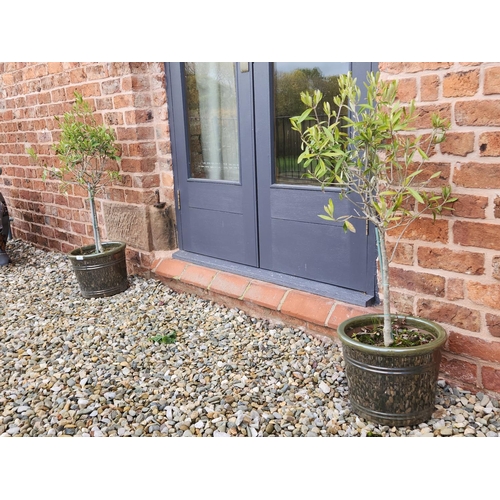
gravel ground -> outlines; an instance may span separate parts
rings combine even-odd
[[[433,419],[414,427],[377,426],[358,417],[349,410],[348,391],[341,351],[335,344],[309,335],[300,330],[248,316],[243,311],[228,308],[192,295],[176,293],[160,282],[132,276],[129,290],[110,298],[82,299],[69,262],[63,254],[42,251],[20,240],[12,240],[7,247],[13,263],[0,269],[0,436],[5,437],[38,436],[221,436],[413,436],[498,437],[500,430],[500,411],[498,401],[486,395],[450,387],[440,379]],[[154,342],[151,337],[167,335],[176,332],[175,344]]]

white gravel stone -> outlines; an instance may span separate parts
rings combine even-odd
[[[310,335],[301,330],[263,320],[192,295],[177,293],[157,281],[130,275],[130,289],[115,296],[96,299],[82,298],[69,262],[64,254],[45,252],[19,240],[7,243],[13,263],[0,269],[0,436],[142,437],[149,436],[219,437],[322,436],[471,436],[499,437],[500,429],[500,411],[497,400],[485,394],[472,394],[439,380],[434,417],[420,426],[399,428],[374,424],[350,412],[349,395],[341,349],[333,343]],[[150,337],[167,334],[173,331],[178,335],[175,344],[154,343]]]

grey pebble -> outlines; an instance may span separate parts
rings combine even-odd
[[[0,269],[0,304],[4,304],[0,332],[0,435],[5,436],[107,436],[260,437],[265,436],[360,437],[369,433],[381,436],[443,436],[498,437],[500,433],[500,410],[497,398],[482,392],[475,394],[438,380],[435,415],[420,426],[400,428],[372,424],[351,413],[341,349],[330,340],[312,336],[299,329],[253,317],[239,309],[226,307],[193,295],[175,292],[162,283],[134,275],[129,277],[130,289],[114,296],[95,299],[83,299],[66,255],[55,252],[45,252],[19,240],[10,240],[7,248],[13,263]],[[155,334],[166,334],[173,330],[178,333],[175,344],[162,344],[149,340]]]

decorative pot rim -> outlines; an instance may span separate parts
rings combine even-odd
[[[353,339],[347,335],[346,330],[358,326],[363,326],[367,324],[373,324],[374,318],[383,322],[384,315],[380,313],[356,316],[345,320],[338,326],[337,333],[342,343],[354,349],[375,355],[398,356],[419,355],[434,351],[442,347],[447,339],[447,334],[443,327],[433,321],[422,318],[407,315],[397,314],[391,314],[391,318],[404,319],[413,327],[419,328],[437,335],[435,339],[424,345],[408,347],[395,347],[375,346],[362,343]]]
[[[95,253],[85,254],[84,252],[91,249],[95,249],[95,244],[88,245],[81,247],[76,248],[66,255],[71,259],[76,260],[80,260],[82,256],[86,259],[89,258],[97,258],[104,255],[108,256],[122,251],[126,247],[126,243],[118,241],[108,241],[102,243],[103,249],[104,251],[101,253]],[[76,258],[79,257],[80,259]]]

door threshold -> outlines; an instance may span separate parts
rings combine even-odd
[[[265,282],[267,282],[286,287],[333,299],[349,304],[365,307],[369,307],[376,304],[376,296],[331,285],[298,277],[231,262],[181,250],[172,254],[172,258],[177,260],[184,261],[243,276]]]

